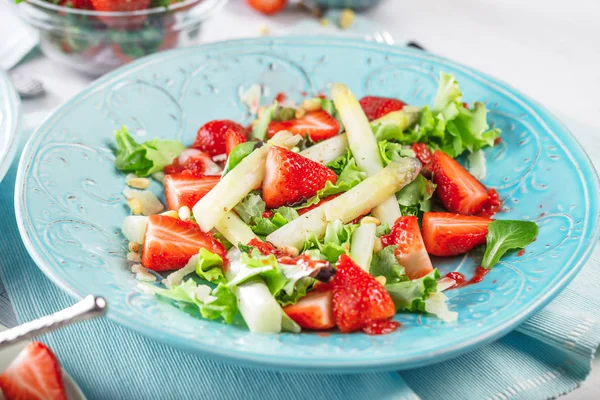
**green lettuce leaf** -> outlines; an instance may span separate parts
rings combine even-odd
[[[511,250],[522,249],[534,241],[538,233],[538,228],[535,222],[529,221],[495,220],[488,226],[488,233],[486,237],[486,248],[481,265],[485,268],[490,269],[496,264],[505,253]]]
[[[288,280],[283,273],[274,255],[263,256],[258,250],[254,249],[250,254],[246,253],[241,253],[240,263],[244,266],[227,285],[229,287],[239,285],[257,276],[263,279],[272,295],[275,297],[282,291]]]
[[[178,157],[185,148],[185,147],[180,141],[155,139],[139,144],[132,138],[128,132],[126,126],[120,129],[115,131],[116,147],[116,155],[115,164],[117,169],[126,172],[132,172],[139,176],[146,176],[163,170],[165,166],[172,164],[174,158]]]
[[[325,235],[322,240],[319,240],[313,232],[308,235],[303,248],[303,251],[316,250],[327,260],[332,263],[335,263],[342,254],[349,254],[352,235],[354,231],[358,226],[357,224],[348,224],[344,225],[339,219],[328,223]]]
[[[239,164],[243,159],[254,151],[254,150],[262,145],[261,143],[253,141],[249,141],[247,142],[241,143],[234,148],[231,152],[227,160],[222,176],[226,175],[229,172]]]
[[[199,257],[196,269],[196,274],[202,279],[216,283],[225,283],[227,282],[222,269],[223,265],[223,260],[220,256],[202,248],[199,252]]]
[[[296,112],[297,110],[296,109],[291,107],[287,107],[277,106],[277,107],[273,113],[272,120],[275,121],[285,121],[295,119]]]
[[[206,285],[200,285],[192,279],[188,279],[180,284],[169,289],[161,288],[157,286],[145,283],[140,283],[139,286],[144,292],[184,303],[195,304],[198,308],[200,313],[204,318],[213,319],[221,318],[228,324],[232,323],[234,318],[238,311],[237,306],[237,300],[230,288],[222,284],[213,289]],[[202,299],[197,295],[203,293]]]
[[[253,191],[248,194],[239,204],[234,207],[234,210],[246,224],[250,223],[256,218],[261,218],[266,208],[265,202],[263,201],[261,196],[258,191]]]
[[[381,223],[376,229],[376,236],[379,237],[386,234],[389,234],[391,230],[389,224],[385,223]]]
[[[393,161],[396,161],[404,157],[415,157],[415,153],[411,148],[397,143],[389,142],[386,140],[382,140],[378,142],[379,151],[385,167],[386,166]]]
[[[399,191],[396,195],[398,202],[401,207],[402,215],[418,215],[423,212],[427,212],[431,210],[432,197],[436,187],[437,186],[427,179],[422,175],[418,175],[416,179]]]
[[[391,284],[409,280],[405,273],[405,268],[398,263],[395,253],[397,246],[393,245],[387,247],[376,253],[371,262],[370,271],[369,269],[370,274],[376,277],[379,276],[384,276],[386,279],[386,284]]]
[[[305,296],[310,289],[315,284],[316,280],[310,277],[306,276],[302,277],[295,282],[294,289],[289,295],[286,291],[282,291],[277,297],[276,299],[282,307],[293,304],[296,304],[298,300]]]
[[[425,303],[430,293],[437,292],[437,281],[440,277],[438,270],[435,269],[427,275],[421,278],[413,280],[394,283],[385,285],[386,289],[392,298],[394,302],[397,311],[421,312],[425,312]]]
[[[321,99],[321,108],[329,114],[336,119],[340,126],[340,129],[338,133],[342,133],[345,129],[340,115],[332,100],[328,99]]]
[[[282,207],[275,209],[272,218],[264,218],[263,214],[266,208],[266,205],[259,193],[256,191],[248,194],[234,209],[243,221],[248,224],[255,233],[260,236],[266,236],[299,216],[297,211],[293,208],[289,207]]]

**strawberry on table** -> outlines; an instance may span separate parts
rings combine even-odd
[[[432,164],[430,168],[433,174],[432,180],[437,186],[436,192],[445,209],[451,212],[467,215],[471,215],[479,213],[489,201],[489,197],[487,189],[463,167],[455,160],[442,151],[438,150],[433,154]]]
[[[336,324],[342,332],[346,333],[356,331],[360,329],[369,329],[374,322],[391,319],[395,313],[395,307],[392,299],[382,284],[354,263],[350,257],[344,254],[340,258],[337,264],[337,271],[333,281],[333,310]]]
[[[178,211],[183,205],[191,208],[219,182],[220,176],[199,176],[189,171],[185,171],[177,174],[166,175],[164,181],[165,196],[167,201],[168,209]]]
[[[150,215],[144,239],[142,254],[142,263],[145,267],[155,271],[163,271],[179,269],[186,265],[190,257],[198,253],[201,247],[220,256],[225,259],[226,253],[225,248],[209,233],[203,232],[198,225],[190,221],[184,221],[164,215]]]
[[[424,214],[422,222],[422,231],[424,243],[429,254],[440,256],[452,256],[466,253],[476,247],[485,243],[489,225],[492,221],[491,219],[477,216],[466,216],[458,214],[439,212],[428,212]]]
[[[39,342],[32,342],[26,347],[0,376],[0,397],[2,393],[7,400],[67,400],[60,366],[55,356],[45,345]]]
[[[339,133],[340,127],[339,122],[326,111],[320,110],[306,113],[303,117],[285,121],[274,121],[269,124],[267,135],[270,139],[277,133],[282,130],[286,130],[294,134],[303,136],[308,135],[313,142],[318,142],[335,136]]]
[[[304,297],[299,300],[296,304],[287,306],[283,308],[284,312],[301,327],[306,329],[323,330],[333,328],[335,325],[332,300],[333,296],[331,285],[320,285],[310,292]]]
[[[391,112],[401,110],[405,105],[405,103],[397,99],[392,98],[388,98],[373,96],[364,96],[359,102],[369,121],[377,119]]]
[[[318,163],[282,147],[273,146],[269,149],[266,162],[265,173],[262,188],[262,196],[268,208],[276,208],[284,205],[297,203],[313,196],[325,186],[327,181],[335,183],[338,178],[333,171]]]
[[[410,279],[417,279],[426,275],[432,271],[433,267],[425,246],[419,227],[417,216],[402,216],[396,220],[389,234],[380,236],[384,246],[394,245],[398,246],[395,252],[398,262],[405,267],[406,273]]]
[[[232,129],[228,129],[225,134],[225,143],[226,155],[229,156],[232,150],[238,145],[247,141],[246,136],[242,133],[237,130]]]
[[[213,157],[226,153],[226,133],[231,130],[246,138],[246,130],[242,125],[230,120],[213,120],[203,125],[198,131],[193,147],[208,153]]]
[[[247,3],[254,9],[264,14],[271,15],[279,12],[283,10],[287,4],[287,0],[247,0]]]

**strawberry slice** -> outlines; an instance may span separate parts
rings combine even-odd
[[[487,193],[488,195],[488,201],[482,209],[477,215],[483,217],[492,217],[501,210],[502,202],[499,195],[495,189],[489,189]]]
[[[424,166],[428,165],[432,160],[432,154],[428,146],[424,143],[413,143],[412,145],[412,149],[415,153],[415,156],[422,164]]]
[[[297,203],[313,196],[326,185],[327,180],[335,184],[337,177],[333,171],[318,163],[282,147],[272,146],[268,152],[262,189],[263,198],[268,208],[276,208],[284,205]]]
[[[283,308],[284,312],[302,328],[316,330],[324,330],[332,328],[335,326],[333,311],[333,305],[332,303],[333,293],[330,288],[325,290],[321,289],[312,291],[302,298],[295,305],[289,305]]]
[[[63,382],[61,368],[55,356],[48,347],[39,342],[32,342],[26,347],[0,376],[0,395],[4,395],[7,400],[17,399],[30,400],[66,400],[67,398]]]
[[[200,249],[204,248],[220,256],[225,260],[226,252],[222,244],[215,239],[211,234],[203,232],[198,225],[190,221],[184,221],[164,215],[151,215],[146,229],[142,254],[142,263],[145,267],[155,271],[163,271],[179,269],[186,265],[190,257],[198,253]]]
[[[432,271],[433,267],[422,238],[418,222],[417,216],[402,216],[397,219],[389,234],[381,236],[383,246],[394,245],[398,246],[395,253],[399,263],[405,267],[406,273],[410,279],[417,279],[426,275]]]
[[[287,3],[287,0],[247,0],[247,3],[255,10],[267,15],[271,15],[279,12],[284,9]]]
[[[209,154],[194,148],[190,148],[183,151],[178,158],[174,159],[172,164],[164,168],[164,174],[176,174],[185,171],[189,171],[197,175],[221,175],[222,169],[214,162]]]
[[[226,153],[228,157],[229,155],[234,148],[238,145],[247,141],[246,136],[242,133],[236,130],[232,129],[228,129],[225,134],[225,143]]]
[[[480,245],[485,243],[489,225],[492,221],[491,219],[477,216],[466,216],[458,214],[439,212],[428,212],[424,214],[422,222],[422,231],[424,243],[429,254],[440,256],[451,256],[463,254]]]
[[[164,181],[165,196],[167,201],[168,209],[178,211],[183,205],[191,208],[215,186],[220,180],[220,176],[200,176],[189,171],[185,171],[177,174],[166,175]]]
[[[387,320],[395,315],[395,307],[392,299],[382,284],[354,263],[349,256],[344,254],[338,259],[336,275],[333,280],[333,310],[336,324],[342,332],[346,333],[369,327],[376,321]]]
[[[438,186],[436,192],[444,207],[450,212],[468,215],[476,214],[481,211],[489,200],[487,189],[473,176],[455,160],[442,151],[438,150],[433,155],[433,159],[431,167],[433,175],[432,181]]]
[[[391,112],[401,110],[406,104],[398,99],[373,96],[365,96],[359,102],[369,121],[371,121],[382,117]]]
[[[298,214],[302,215],[326,203],[334,199],[340,195],[341,193],[340,194],[336,194],[332,195],[320,200],[319,202],[310,206],[297,210]],[[362,215],[361,217],[358,218],[362,218]]]
[[[308,135],[313,142],[318,142],[337,135],[340,128],[338,121],[325,111],[319,110],[320,111],[307,112],[303,117],[286,121],[274,121],[269,124],[267,135],[270,139],[277,133],[282,130],[287,130],[294,134],[303,136]]]
[[[208,153],[213,157],[226,153],[226,135],[227,131],[232,130],[245,138],[246,129],[236,122],[229,120],[213,120],[203,125],[198,131],[193,147]]]

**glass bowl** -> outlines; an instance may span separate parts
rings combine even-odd
[[[40,48],[48,58],[88,75],[97,77],[130,61],[159,51],[196,44],[200,39],[200,29],[203,22],[222,9],[228,0],[186,0],[172,4],[168,7],[159,7],[136,11],[124,12],[103,12],[59,6],[43,0],[26,0],[18,6],[23,19],[40,31]]]

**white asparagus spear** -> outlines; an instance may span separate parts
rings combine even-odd
[[[253,239],[258,238],[249,226],[245,224],[237,214],[230,211],[215,225],[215,228],[232,244],[237,248],[240,243],[245,245]]]
[[[365,221],[364,223],[362,220],[360,225],[353,233],[352,238],[350,256],[355,262],[358,265],[367,272],[369,272],[376,238],[376,223]]]
[[[299,154],[314,161],[325,165],[346,154],[348,147],[348,140],[346,134],[344,133],[318,143],[300,152]]]

